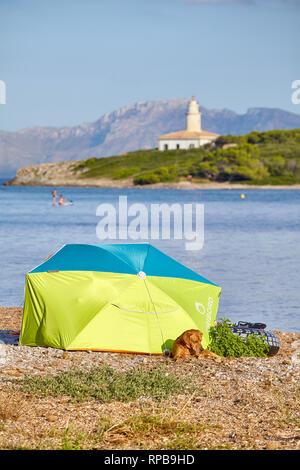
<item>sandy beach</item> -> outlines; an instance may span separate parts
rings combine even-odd
[[[133,183],[132,179],[117,180],[113,180],[102,178],[95,179],[91,178],[87,179],[64,179],[56,178],[52,180],[48,179],[28,180],[17,178],[4,183],[5,184],[15,186],[31,186],[66,187],[104,188],[113,188],[120,189],[124,188],[155,189],[166,189],[189,190],[237,190],[241,191],[248,190],[300,190],[300,184],[288,185],[254,185],[244,184],[222,183],[197,183],[186,181],[182,181],[174,183],[163,183],[149,184],[141,186]]]
[[[190,360],[175,363],[170,359],[140,355],[78,351],[70,352],[49,348],[18,346],[18,335],[11,335],[11,331],[17,331],[21,328],[22,308],[0,307],[0,448],[57,449],[63,448],[102,449],[275,449],[299,449],[299,354],[299,346],[300,334],[275,331],[280,340],[280,351],[276,356],[268,358],[229,358]],[[125,403],[121,402],[101,403],[94,400],[75,403],[68,396],[40,398],[32,393],[25,393],[16,387],[17,381],[27,374],[38,376],[56,374],[73,366],[84,369],[105,364],[123,372],[140,367],[148,370],[163,364],[168,371],[183,375],[197,384],[196,392],[190,395],[178,394],[160,403],[144,398]]]

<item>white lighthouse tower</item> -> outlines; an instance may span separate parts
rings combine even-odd
[[[187,123],[186,130],[190,132],[201,132],[201,112],[199,111],[199,107],[197,101],[196,101],[194,96],[193,95],[192,99],[189,104],[189,108],[187,114],[186,112],[187,119]]]

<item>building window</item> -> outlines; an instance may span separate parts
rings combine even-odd
[[[168,144],[164,144],[164,150],[168,150]]]
[[[176,149],[180,149],[180,144],[176,144]]]
[[[195,144],[190,144],[190,149],[191,149],[195,148]]]

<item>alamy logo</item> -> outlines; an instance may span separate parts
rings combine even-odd
[[[0,104],[6,104],[6,85],[4,81],[2,80],[0,80]]]
[[[296,90],[292,93],[291,99],[292,103],[297,105],[298,104],[300,103],[300,80],[294,80],[292,83],[291,88]]]
[[[127,196],[119,196],[118,204],[116,206],[110,203],[104,203],[99,205],[96,210],[96,215],[101,218],[97,225],[96,230],[97,237],[101,240],[105,240],[109,239],[116,240],[160,240],[186,240],[185,245],[185,250],[201,250],[204,244],[204,205],[195,203],[183,204],[176,203],[169,205],[165,203],[160,204],[152,203],[148,205],[141,203],[128,204]]]

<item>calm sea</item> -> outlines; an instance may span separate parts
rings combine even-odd
[[[0,185],[0,306],[22,306],[23,301],[25,273],[37,265],[48,255],[68,243],[101,243],[96,234],[96,226],[100,219],[96,215],[96,207],[103,202],[117,205],[119,195],[127,195],[129,204],[141,201],[147,205],[154,203],[203,203],[205,213],[205,239],[203,249],[199,251],[186,251],[184,240],[150,242],[158,248],[222,287],[218,318],[225,317],[234,320],[265,322],[268,329],[296,332],[300,332],[299,312],[300,306],[300,190],[244,190],[245,198],[241,200],[241,190],[189,190],[66,188],[57,188],[57,192],[75,203],[71,206],[52,208],[51,199],[52,187],[10,187]]]

